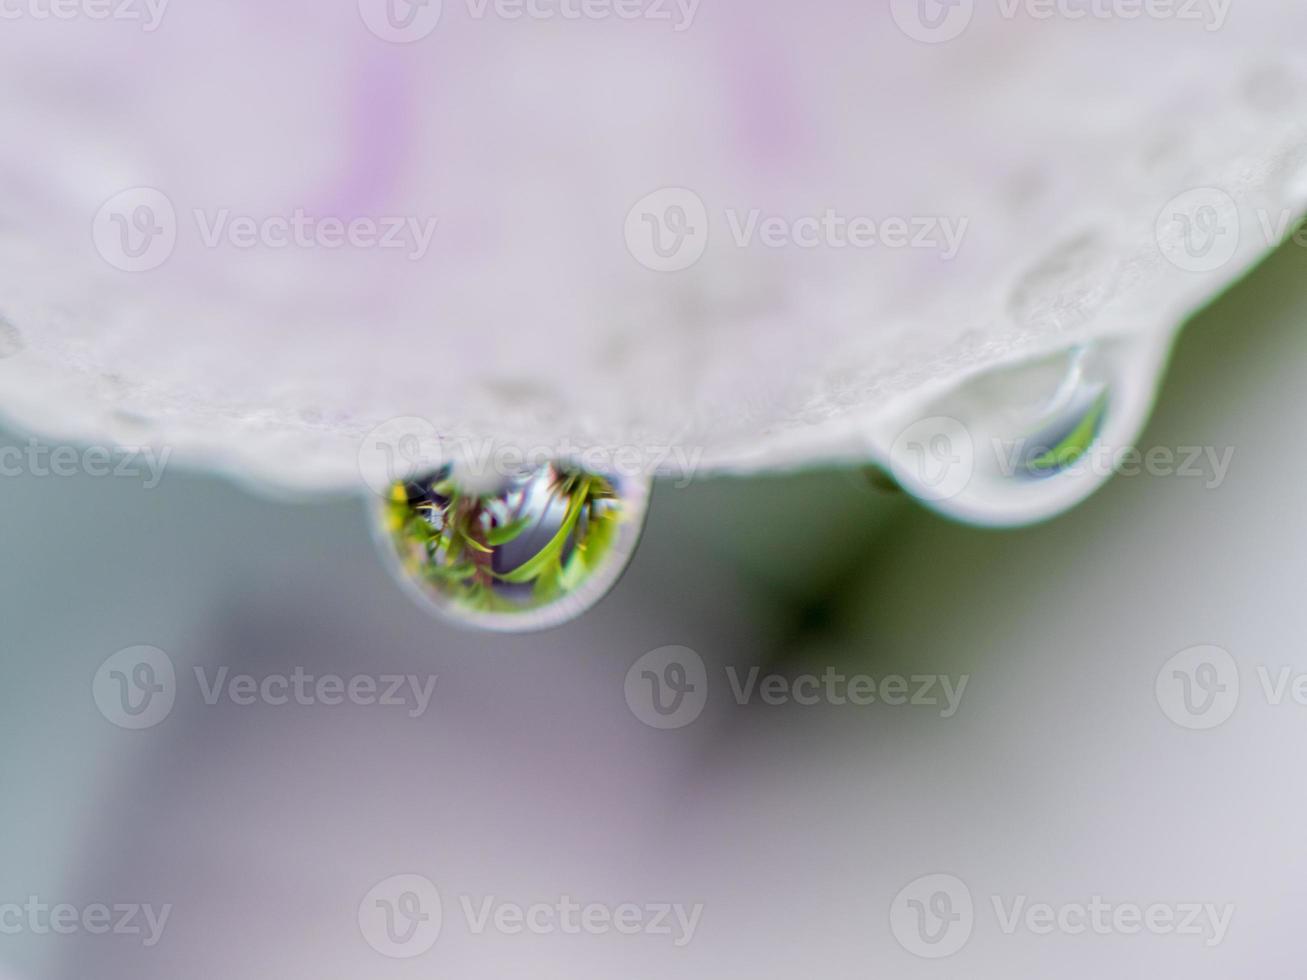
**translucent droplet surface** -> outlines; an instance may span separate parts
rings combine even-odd
[[[1021,525],[1049,518],[1086,499],[1136,453],[1135,444],[1151,410],[1173,339],[1170,334],[1106,339],[1034,360],[990,371],[902,409],[877,427],[872,436],[873,455],[904,489],[935,509],[966,522],[997,526]]]
[[[550,628],[576,617],[597,603],[614,586],[634,552],[646,517],[649,483],[644,479],[593,474],[562,464],[551,464],[510,476],[472,480],[460,478],[457,467],[449,466],[392,486],[389,497],[375,505],[381,547],[394,561],[401,579],[434,611],[457,624],[494,631],[515,632]]]

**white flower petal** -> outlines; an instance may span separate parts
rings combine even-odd
[[[1267,252],[1307,205],[1307,82],[1292,54],[1307,14],[1276,5],[1146,4],[1171,16],[1072,18],[1076,3],[1041,20],[1030,3],[939,7],[948,41],[910,18],[936,1],[838,2],[803,8],[777,0],[703,2],[690,24],[660,21],[477,18],[475,0],[445,1],[442,20],[422,39],[399,45],[374,37],[356,4],[229,2],[167,6],[157,30],[118,21],[13,19],[0,38],[7,144],[0,166],[0,411],[34,429],[89,441],[166,443],[186,459],[283,484],[325,489],[356,485],[359,440],[385,419],[420,415],[448,439],[491,437],[525,446],[692,446],[705,469],[763,470],[851,457],[858,432],[897,401],[999,363],[1107,334],[1170,330]],[[310,247],[275,247],[279,224],[299,212],[312,219],[406,219],[401,248],[325,247],[332,234],[318,225]],[[655,252],[640,201],[679,206],[690,231],[671,255]],[[164,255],[114,253],[114,234],[134,235],[142,201],[164,225]],[[867,219],[892,240],[895,218],[907,219],[923,248],[848,245],[849,221]],[[1186,257],[1174,214],[1221,218],[1216,250]],[[739,242],[753,215],[781,217],[807,246]],[[240,247],[239,219],[262,222],[255,247]],[[1139,6],[1102,0],[1094,9],[1127,13]]]

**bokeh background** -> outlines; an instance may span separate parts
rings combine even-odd
[[[1307,671],[1307,527],[1301,398],[1307,387],[1307,253],[1288,246],[1186,329],[1142,446],[1235,448],[1226,480],[1119,477],[1078,510],[1040,527],[1001,533],[951,524],[846,472],[660,486],[635,564],[610,598],[572,626],[534,637],[499,637],[454,631],[412,604],[379,562],[359,500],[279,501],[207,475],[170,470],[155,490],[124,479],[5,478],[0,516],[0,901],[172,903],[174,911],[156,947],[129,936],[0,935],[0,960],[16,978],[337,977],[1034,977],[1299,977],[1307,887],[1302,756],[1307,744],[1307,707],[1267,702],[1256,669]],[[668,937],[474,934],[461,918],[458,895],[528,904],[567,894],[581,901],[703,904],[694,939],[678,949]],[[432,707],[417,720],[394,708],[203,704],[190,667],[252,672],[438,674]],[[726,665],[786,673],[946,674],[971,678],[956,716],[923,707],[736,704],[723,677]],[[1229,932],[1217,946],[1189,936],[1003,933],[991,901],[1205,903],[1235,906]],[[360,935],[358,905],[376,882],[400,872],[427,876],[444,896],[444,931],[429,953],[405,962],[381,957]],[[182,691],[164,723],[138,733],[111,726],[92,699],[92,677],[111,653],[139,643],[163,648],[177,664]],[[957,876],[976,900],[972,937],[951,959],[921,960],[895,939],[889,913],[900,888],[931,872]],[[1170,720],[1154,693],[1167,659],[1199,643],[1228,649],[1243,680],[1237,711],[1220,728],[1192,732]],[[627,670],[648,650],[689,646],[708,664],[709,703],[694,723],[669,731],[644,725],[623,697]]]

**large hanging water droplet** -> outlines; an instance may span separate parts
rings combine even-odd
[[[644,524],[650,483],[638,478],[601,476],[562,464],[550,464],[514,475],[483,480],[462,479],[453,465],[394,485],[389,496],[375,508],[383,549],[397,561],[400,577],[442,616],[462,625],[503,632],[544,629],[564,623],[592,607],[612,588],[630,560]]]
[[[902,487],[932,507],[954,518],[985,525],[1019,525],[1049,518],[1084,500],[1108,479],[1132,450],[1149,414],[1173,338],[1167,334],[1100,340],[1051,356],[991,371],[895,413],[872,433],[873,453]]]

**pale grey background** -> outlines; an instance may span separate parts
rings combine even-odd
[[[1257,665],[1307,667],[1307,529],[1302,394],[1307,388],[1307,255],[1290,247],[1188,329],[1143,445],[1236,447],[1233,470],[1219,490],[1180,478],[1119,478],[1082,508],[1040,528],[999,533],[955,526],[841,473],[659,489],[640,555],[613,597],[576,625],[535,638],[461,634],[430,619],[386,578],[356,501],[296,505],[264,499],[216,479],[173,472],[151,493],[124,479],[4,479],[0,563],[0,900],[173,902],[172,922],[155,950],[123,937],[0,937],[0,959],[30,978],[501,977],[1298,977],[1306,897],[1301,760],[1307,741],[1307,707],[1266,705],[1254,677]],[[143,642],[167,649],[184,673],[196,662],[250,671],[437,672],[432,710],[418,721],[381,708],[205,707],[189,684],[168,721],[145,733],[120,732],[99,715],[89,690],[96,667],[115,650]],[[784,671],[954,672],[973,676],[956,718],[911,708],[734,706],[719,668],[772,660]],[[525,904],[567,894],[585,900],[705,903],[700,931],[685,950],[653,937],[471,936],[458,919],[455,895],[491,895]],[[1234,902],[1234,926],[1219,948],[1183,937],[1002,935],[988,900]],[[428,956],[408,963],[381,959],[358,935],[356,907],[374,882],[401,871],[428,875],[445,894],[445,933]],[[1187,732],[1168,721],[1153,697],[1158,668],[1177,651],[1201,642],[1225,646],[1240,663],[1245,691],[1236,716],[1213,732]],[[889,933],[888,907],[901,886],[930,871],[960,875],[978,902],[974,937],[953,959],[929,963],[907,954]],[[667,733],[644,727],[623,702],[624,673],[643,652],[671,643],[694,647],[714,671],[708,710],[691,727]]]

